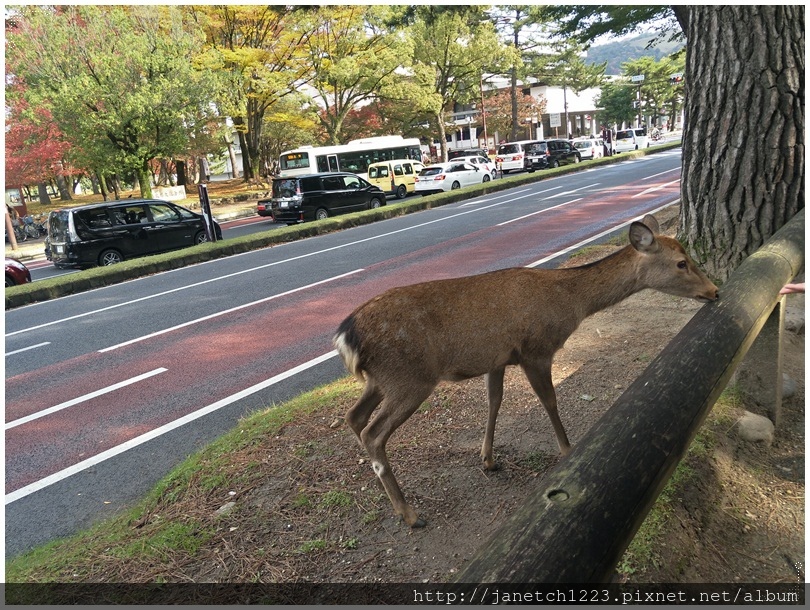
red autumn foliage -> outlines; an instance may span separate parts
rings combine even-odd
[[[6,121],[5,148],[5,180],[7,185],[28,185],[47,181],[58,175],[68,175],[77,173],[76,169],[65,166],[65,157],[71,147],[50,117],[47,111],[41,110],[37,121],[26,116],[19,104],[11,112]]]

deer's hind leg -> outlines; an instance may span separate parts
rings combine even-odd
[[[498,413],[502,402],[505,367],[487,373],[486,378],[486,383],[488,398],[488,418],[481,453],[483,463],[486,470],[493,470],[498,469],[493,457],[494,431]]]
[[[539,398],[548,415],[556,435],[561,454],[566,455],[570,452],[571,448],[561,420],[558,413],[556,395],[552,382],[551,367],[551,360],[531,363],[521,363],[521,367],[526,375],[533,389]]]
[[[414,384],[405,386],[401,389],[396,389],[384,392],[379,410],[375,416],[360,433],[360,438],[370,457],[373,470],[380,480],[397,514],[401,515],[407,525],[411,527],[424,527],[426,523],[406,501],[390,466],[386,452],[386,444],[392,433],[413,414],[432,391],[435,385],[425,385],[419,386]]]
[[[359,441],[361,438],[361,432],[367,425],[372,413],[382,400],[382,395],[371,378],[367,378],[366,384],[362,394],[358,400],[350,409],[346,414],[345,419],[356,435]]]

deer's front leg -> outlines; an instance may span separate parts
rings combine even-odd
[[[488,372],[486,376],[486,383],[488,398],[488,406],[489,410],[487,423],[481,453],[484,466],[486,470],[493,470],[497,469],[493,456],[494,431],[498,413],[502,402],[503,392],[503,386],[505,367]]]

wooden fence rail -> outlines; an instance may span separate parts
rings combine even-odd
[[[779,290],[802,270],[804,262],[804,213],[803,209],[759,250],[745,260],[720,289],[720,301],[704,306],[605,414],[542,481],[540,489],[532,494],[488,541],[455,580],[460,583],[562,583],[607,582],[613,577],[616,565],[724,388],[780,299]]]

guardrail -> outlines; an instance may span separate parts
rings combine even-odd
[[[610,582],[617,564],[719,396],[772,313],[782,300],[778,291],[802,270],[804,262],[804,213],[803,209],[761,248],[745,260],[720,289],[721,300],[703,307],[607,412],[542,481],[540,489],[531,495],[491,537],[455,580],[460,583],[559,583]]]

